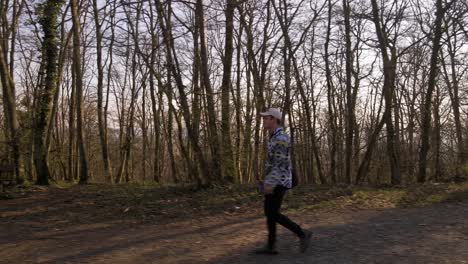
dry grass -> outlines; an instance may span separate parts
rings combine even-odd
[[[256,192],[255,185],[239,185],[217,186],[201,190],[196,190],[191,187],[187,187],[128,184],[115,185],[93,184],[83,186],[77,185],[61,184],[56,186],[46,187],[29,186],[24,188],[18,187],[3,196],[12,199],[26,197],[33,197],[39,194],[50,193],[50,196],[57,197],[57,203],[67,204],[67,210],[71,212],[75,211],[85,219],[87,214],[90,221],[95,217],[104,218],[112,218],[117,215],[126,219],[170,221],[171,219],[224,214],[248,214],[261,213],[263,209],[262,200],[262,195]],[[416,185],[404,187],[373,188],[356,186],[347,187],[314,186],[306,185],[298,186],[287,194],[283,209],[292,213],[298,213],[316,210],[359,209],[408,207],[417,207],[446,202],[456,202],[468,199],[468,182],[448,183]]]

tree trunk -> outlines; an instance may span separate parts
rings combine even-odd
[[[14,61],[16,34],[19,18],[25,2],[21,2],[18,7],[18,1],[14,0],[13,3],[11,18],[11,24],[8,20],[7,14],[9,6],[8,1],[4,3],[0,3],[0,13],[2,16],[0,19],[3,25],[0,35],[3,38],[0,41],[0,81],[2,88],[3,109],[5,118],[5,126],[7,130],[6,134],[11,150],[11,158],[14,169],[15,181],[19,184],[23,183],[25,179],[20,170],[21,163],[20,146],[20,134],[16,106],[16,99],[15,97],[16,91],[13,72],[14,66]],[[11,42],[10,57],[9,63],[7,59],[8,47],[8,42],[9,38]]]
[[[55,93],[57,81],[57,66],[58,48],[56,35],[57,19],[63,2],[59,0],[47,0],[45,3],[43,16],[41,22],[44,34],[43,47],[43,59],[45,63],[45,80],[43,89],[40,92],[40,96],[37,103],[36,114],[37,112],[34,128],[34,160],[37,176],[37,184],[42,185],[48,185],[48,181],[50,176],[49,168],[47,162],[47,151],[46,144],[47,130],[50,119],[53,97]]]
[[[97,71],[97,114],[98,120],[99,138],[101,147],[101,151],[104,168],[104,176],[107,182],[112,183],[112,175],[111,171],[109,154],[107,134],[107,128],[104,120],[105,116],[103,109],[103,103],[104,99],[103,88],[104,68],[102,60],[102,40],[101,23],[99,20],[99,10],[97,4],[97,0],[93,0],[93,10],[95,26],[96,40],[96,49]]]
[[[326,78],[327,90],[328,112],[328,119],[330,130],[329,134],[330,162],[330,172],[332,183],[337,183],[337,176],[336,167],[337,159],[336,155],[337,149],[337,135],[336,120],[334,110],[333,112],[334,98],[333,88],[329,58],[329,44],[330,40],[332,8],[333,8],[331,0],[328,0],[328,20],[326,37],[325,44],[325,52],[324,56],[325,64]]]
[[[203,0],[197,0],[196,9],[196,16],[199,21],[200,44],[200,48],[201,68],[200,66],[202,81],[203,85],[206,91],[206,95],[208,116],[208,129],[209,133],[212,162],[212,169],[213,173],[217,178],[211,180],[219,180],[223,179],[222,170],[222,161],[220,149],[220,144],[216,120],[216,113],[214,99],[214,92],[211,85],[209,73],[208,53],[205,32],[205,20],[203,6]],[[226,82],[230,82],[230,80],[226,80]],[[230,89],[229,85],[226,89]],[[232,59],[232,53],[231,55],[231,61]],[[224,145],[226,142],[223,142]]]
[[[436,93],[433,102],[434,127],[432,139],[434,148],[434,173],[435,171],[434,177],[434,181],[438,181],[443,178],[442,164],[441,157],[441,134],[440,111],[440,105],[441,103],[439,86],[436,86]]]
[[[442,21],[447,7],[442,7],[442,0],[436,0],[436,18],[434,24],[434,30],[432,42],[432,51],[430,63],[430,69],[428,81],[428,85],[424,100],[424,105],[421,110],[422,114],[421,133],[421,146],[419,156],[419,165],[418,182],[422,183],[426,181],[427,175],[427,157],[430,147],[429,143],[431,124],[431,112],[432,95],[436,85],[436,80],[438,73],[438,60],[439,50],[441,46],[440,42],[442,35]]]
[[[82,73],[80,43],[80,24],[78,12],[78,8],[76,0],[72,0],[70,1],[72,13],[73,27],[73,64],[75,73],[76,81],[76,101],[77,123],[77,143],[79,150],[80,170],[80,174],[79,180],[80,184],[84,184],[88,183],[88,162],[86,152],[84,139],[83,120],[83,84]]]
[[[162,31],[168,59],[167,64],[168,70],[170,70],[174,76],[179,95],[181,107],[185,122],[186,127],[188,131],[188,135],[194,149],[197,158],[199,162],[199,165],[208,182],[212,179],[213,172],[209,169],[206,161],[205,156],[198,142],[194,136],[193,127],[192,127],[190,114],[187,97],[185,91],[185,87],[182,80],[179,69],[179,64],[177,59],[174,46],[172,40],[171,28],[167,26],[165,19],[163,6],[161,2],[158,0],[156,2],[156,6],[158,14],[158,21]]]
[[[385,121],[387,132],[387,150],[390,162],[391,176],[391,182],[393,185],[397,185],[401,183],[401,179],[400,164],[398,155],[398,147],[395,140],[395,132],[392,117],[392,112],[393,94],[395,90],[395,81],[397,58],[396,51],[396,47],[392,46],[390,48],[391,52],[390,57],[388,53],[389,43],[388,37],[381,24],[380,11],[376,0],[372,0],[373,21],[376,28],[376,32],[383,61],[384,75],[384,80],[383,91],[385,102],[385,109],[383,117]]]
[[[236,173],[234,158],[231,139],[231,129],[230,124],[231,116],[230,101],[231,79],[231,74],[233,54],[233,46],[234,16],[235,6],[237,2],[236,0],[227,0],[226,3],[227,7],[225,12],[226,20],[225,52],[223,62],[223,75],[221,87],[222,115],[221,121],[222,161],[222,174],[224,179],[232,183],[237,178]]]
[[[347,185],[352,183],[351,173],[352,169],[352,164],[351,162],[353,150],[354,118],[354,106],[352,92],[353,88],[351,83],[352,77],[353,57],[353,53],[351,47],[351,30],[350,13],[349,0],[343,0],[344,20],[345,30],[346,62],[346,127],[346,141],[345,147],[346,151],[345,156],[345,178]]]
[[[457,34],[453,34],[453,39],[449,36],[449,32],[446,32],[447,38],[448,53],[450,60],[450,75],[447,71],[446,63],[442,59],[442,64],[449,95],[450,97],[454,120],[457,144],[457,163],[456,174],[461,177],[463,173],[463,167],[466,162],[468,158],[465,152],[465,145],[463,137],[463,129],[461,120],[460,107],[460,97],[459,93],[460,89],[459,84],[459,79],[457,76],[456,71],[457,63],[456,59],[457,39]]]

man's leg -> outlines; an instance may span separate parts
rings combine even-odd
[[[276,254],[275,248],[276,238],[276,222],[280,223],[281,225],[295,233],[301,240],[301,252],[303,252],[307,249],[311,234],[309,231],[304,232],[301,227],[279,212],[281,207],[282,201],[286,191],[286,188],[279,186],[274,189],[272,194],[265,195],[264,209],[267,220],[268,232],[268,243],[266,251],[262,250],[257,253],[261,253]]]
[[[279,203],[278,210],[275,218],[276,222],[277,222],[283,226],[296,234],[300,239],[300,252],[305,252],[309,246],[311,237],[312,236],[312,232],[306,230],[305,232],[298,224],[297,224],[284,215],[279,212],[281,205],[282,200],[287,189],[281,186],[279,186],[276,191],[277,191],[280,198]]]
[[[301,227],[286,216],[280,213],[280,210],[283,198],[285,194],[286,190],[283,186],[278,186],[275,190],[275,192],[278,198],[278,208],[275,215],[275,221],[280,224],[294,233],[300,238],[304,238],[305,234]]]
[[[254,253],[259,254],[275,254],[279,253],[275,250],[276,230],[276,224],[275,213],[278,209],[277,200],[277,196],[276,198],[273,192],[272,194],[266,194],[264,200],[264,211],[266,218],[268,233],[268,242],[266,247],[255,250]]]
[[[265,198],[264,209],[267,222],[268,234],[268,248],[273,249],[274,249],[276,240],[276,216],[278,212],[279,208],[278,197],[275,192],[274,193],[265,195]]]
[[[301,227],[297,224],[291,220],[286,216],[279,213],[277,217],[277,222],[294,233],[300,238],[304,238],[305,236],[305,234]]]

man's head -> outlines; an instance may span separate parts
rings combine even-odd
[[[270,108],[265,112],[260,113],[260,114],[263,118],[263,125],[265,129],[274,129],[280,125],[281,123],[282,118],[282,114],[280,110],[276,108]]]

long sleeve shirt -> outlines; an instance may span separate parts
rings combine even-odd
[[[282,127],[278,127],[270,137],[269,141],[267,145],[266,153],[265,166],[265,183],[274,186],[281,185],[287,188],[292,188],[292,167],[290,155],[290,148],[291,148],[289,135],[286,133]]]

